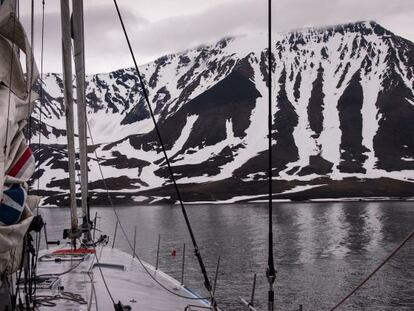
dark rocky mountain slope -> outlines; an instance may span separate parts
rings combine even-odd
[[[309,29],[276,37],[273,50],[275,62],[273,70],[273,179],[275,198],[299,200],[320,198],[365,197],[411,197],[414,193],[414,45],[373,22],[363,22],[324,29]],[[185,201],[214,201],[229,202],[265,199],[267,190],[267,88],[266,35],[250,36],[224,39],[215,44],[177,54],[164,56],[151,63],[141,66],[153,109],[174,171]],[[134,69],[128,68],[105,74],[87,76],[88,117],[93,139],[89,141],[91,199],[93,203],[107,204],[106,192],[98,166],[99,162],[113,199],[119,203],[176,201],[168,171]],[[37,106],[32,123],[33,146],[39,165],[35,175],[46,205],[66,205],[68,186],[62,79],[60,74],[47,74],[44,78],[44,97],[42,107]],[[38,121],[41,112],[42,124]]]

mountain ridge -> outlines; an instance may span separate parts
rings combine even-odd
[[[318,193],[331,193],[332,198],[340,196],[340,182],[346,187],[354,180],[353,197],[380,196],[410,197],[414,195],[404,187],[389,187],[393,191],[375,190],[371,184],[411,184],[414,179],[414,129],[411,121],[414,116],[413,74],[414,44],[393,34],[374,22],[362,22],[318,30],[313,29],[277,36],[273,51],[274,63],[272,148],[275,197],[302,197],[308,199],[318,198]],[[267,80],[266,39],[262,34],[239,38],[226,38],[212,45],[165,56],[140,67],[177,181],[183,190],[186,201],[237,201],[240,196],[261,197],[267,191],[263,185],[267,178]],[[87,76],[88,119],[95,143],[90,149],[97,152],[98,158],[90,154],[91,200],[104,205],[106,194],[99,176],[98,159],[110,184],[115,201],[132,203],[165,200],[175,203],[176,199],[169,189],[171,183],[134,69],[128,68],[105,74]],[[45,204],[65,204],[67,197],[67,178],[64,173],[66,160],[64,136],[62,79],[58,74],[47,74],[44,80],[45,96],[41,113],[44,121],[41,127],[34,117],[33,139],[37,142],[40,128],[43,143],[33,148],[41,163],[36,174],[46,195]]]

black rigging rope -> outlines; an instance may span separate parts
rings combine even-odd
[[[44,36],[45,6],[45,2],[46,1],[42,0],[42,20],[41,41],[41,63],[40,78],[39,80],[41,85],[40,88],[40,105],[39,110],[38,131],[38,149],[37,151],[40,155],[41,141],[41,133],[42,129],[41,128],[42,116],[43,96],[44,98],[43,89],[43,71],[44,49]],[[37,194],[39,197],[40,185],[40,181],[41,175],[39,175],[37,182]],[[39,171],[42,163],[39,159],[38,167]]]
[[[31,102],[31,88],[33,81],[34,58],[33,54],[34,40],[34,0],[31,0],[31,42],[32,56],[31,65],[30,86],[29,96],[28,101],[29,106]],[[32,127],[32,121],[31,112],[29,108],[28,110],[28,129],[27,133],[28,133],[29,146],[31,145]]]
[[[115,7],[127,42],[128,46],[140,83],[151,117],[157,134],[158,139],[160,143],[162,150],[170,175],[172,181],[176,192],[187,227],[191,238],[194,249],[194,253],[197,258],[200,268],[204,278],[204,285],[207,290],[211,295],[212,288],[206,271],[205,266],[200,253],[189,219],[180,194],[169,159],[167,155],[165,147],[152,109],[146,89],[138,67],[137,63],[125,26],[116,0],[114,0]]]
[[[268,151],[269,155],[268,160],[268,186],[269,196],[268,219],[269,223],[268,244],[268,266],[266,271],[266,275],[269,283],[268,302],[268,309],[273,311],[274,305],[274,297],[273,284],[276,277],[276,273],[274,264],[273,249],[273,223],[272,219],[273,215],[272,210],[272,122],[273,118],[272,111],[272,41],[272,20],[271,22],[272,11],[271,0],[268,0],[268,72]]]
[[[46,1],[42,0],[42,9],[41,42],[41,71],[39,80],[41,84],[40,95],[40,104],[39,111],[40,111],[38,139],[38,153],[40,153],[41,137],[41,117],[43,102],[43,70],[44,48],[44,32],[45,26],[44,28],[45,22],[45,2]],[[35,281],[34,283],[33,296],[36,301],[37,281],[36,283],[37,275],[37,267],[39,251],[40,246],[41,236],[40,232],[36,232],[36,238],[35,259],[33,268],[32,273],[32,277]],[[37,195],[39,195],[40,181],[40,176],[39,174],[37,185]],[[34,0],[32,0],[32,16],[34,13]],[[36,208],[36,215],[39,216],[39,205]],[[33,48],[33,36],[32,39],[32,57],[34,57]],[[31,76],[33,76],[33,59],[32,62],[32,71]],[[38,169],[40,169],[41,162],[39,161]]]
[[[84,262],[84,258],[81,258],[76,264],[64,271],[59,273],[58,273],[41,274],[37,276],[38,278],[43,277],[56,277],[64,275],[69,273],[76,269],[80,264]],[[47,255],[44,255],[39,258],[39,259],[41,262],[43,257],[47,257]]]
[[[80,295],[75,293],[65,291],[53,296],[45,295],[40,295],[38,296],[36,301],[38,305],[46,307],[55,307],[58,305],[55,301],[59,300],[63,300],[67,301],[74,302],[80,305],[86,305],[87,301]]]

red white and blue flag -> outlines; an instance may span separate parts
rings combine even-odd
[[[27,145],[25,149],[18,159],[7,172],[6,175],[27,181],[32,175],[34,166],[35,166],[35,160],[33,156],[32,151]]]
[[[25,190],[22,185],[18,184],[13,184],[11,187],[3,191],[3,197],[0,204],[0,225],[10,225],[18,223],[21,217],[24,208],[24,204],[26,200],[27,194]]]

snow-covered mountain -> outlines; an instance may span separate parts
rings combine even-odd
[[[378,196],[408,197],[414,195],[414,44],[392,33],[373,22],[363,22],[324,29],[309,29],[277,36],[274,43],[273,94],[273,169],[275,198],[296,199]],[[232,201],[264,198],[267,191],[267,46],[267,36],[262,34],[224,39],[213,45],[163,57],[139,68],[145,80],[151,103],[176,177],[185,201]],[[105,74],[87,76],[88,119],[92,135],[90,141],[90,184],[92,203],[107,204],[105,187],[100,175],[99,162],[112,195],[118,203],[167,201],[174,202],[176,197],[154,128],[134,69],[128,68]],[[43,104],[37,106],[32,122],[32,146],[40,164],[34,178],[39,180],[40,194],[45,195],[44,204],[67,204],[68,183],[62,75],[48,73],[44,78]]]

